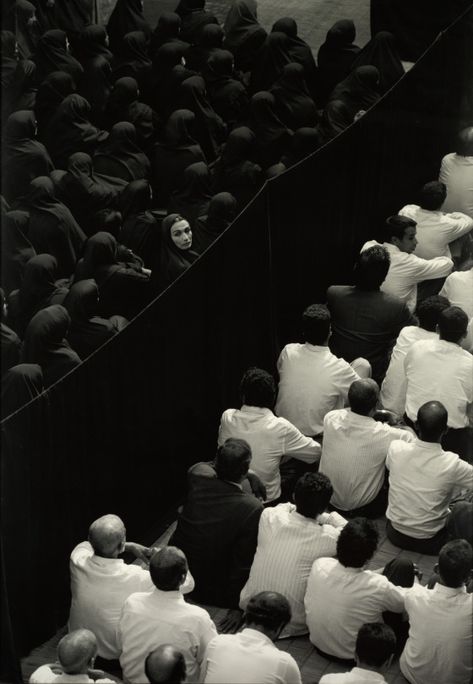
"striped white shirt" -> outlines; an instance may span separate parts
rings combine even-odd
[[[249,599],[259,591],[276,591],[282,593],[289,601],[292,611],[292,619],[283,631],[282,636],[295,636],[307,633],[304,604],[304,598],[307,581],[314,560],[323,556],[334,556],[336,552],[336,544],[340,531],[346,523],[345,519],[336,513],[323,513],[315,519],[311,519],[297,513],[295,504],[285,503],[272,508],[264,510],[260,518],[257,549],[251,569],[249,578],[240,595],[240,607],[244,609]]]
[[[327,414],[324,421],[324,436],[321,460],[319,470],[330,478],[334,492],[330,503],[345,512],[365,505],[373,501],[383,485],[385,472],[385,463],[388,449],[392,441],[399,440],[412,443],[416,438],[411,432],[376,421],[372,417],[364,416],[354,413],[349,409],[339,409]]]

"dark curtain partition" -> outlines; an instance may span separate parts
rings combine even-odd
[[[225,407],[239,405],[238,386],[242,372],[252,364],[272,370],[281,345],[298,336],[300,311],[311,301],[324,301],[327,284],[348,281],[354,256],[364,240],[374,237],[384,218],[412,198],[421,183],[436,177],[441,156],[450,150],[457,129],[468,122],[473,76],[473,18],[470,13],[443,35],[394,89],[357,123],[315,155],[269,183],[205,255],[122,332],[74,372],[3,424],[1,503],[2,525],[2,648],[11,658],[1,658],[7,681],[18,681],[14,669],[18,657],[51,636],[68,616],[68,555],[75,544],[86,537],[89,523],[98,516],[113,511],[125,519],[129,538],[148,543],[154,540],[156,523],[183,496],[186,470],[194,462],[214,456],[219,415]]]

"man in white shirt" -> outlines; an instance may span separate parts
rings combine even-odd
[[[447,544],[441,549],[436,570],[441,578],[432,590],[418,585],[406,593],[405,608],[408,615],[410,626],[408,639],[400,659],[401,672],[411,684],[432,684],[436,682],[448,684],[467,684],[472,681],[473,670],[472,663],[472,632],[473,594],[466,592],[465,583],[470,579],[473,563],[473,555],[471,545],[461,538]]]
[[[403,216],[395,215],[387,219],[385,229],[386,240],[383,245],[389,253],[391,261],[387,277],[381,286],[382,291],[395,295],[405,302],[411,312],[415,311],[417,300],[417,287],[418,283],[447,276],[452,271],[453,261],[445,256],[437,257],[428,260],[417,257],[413,253],[417,246],[416,231],[416,222],[412,219]],[[375,240],[364,243],[361,252],[378,244]]]
[[[411,585],[414,580],[414,567],[411,561],[404,558],[396,559],[397,567],[391,576],[391,582],[386,576],[363,568],[375,553],[378,544],[379,536],[375,523],[364,518],[356,518],[349,521],[340,534],[337,544],[337,559],[327,558],[319,558],[314,562],[308,581],[305,602],[306,615],[311,641],[321,653],[327,657],[352,661],[359,629],[366,622],[381,622],[383,612],[388,611],[401,614],[404,604],[404,590],[394,584],[403,573],[410,574],[412,580]]]
[[[70,564],[71,592],[72,596],[69,620],[69,629],[74,630],[82,627],[90,630],[96,635],[99,656],[110,661],[119,658],[120,650],[116,641],[116,629],[123,604],[129,595],[137,591],[149,591],[153,587],[148,569],[132,564],[127,564],[117,556],[126,551],[147,562],[152,551],[140,545],[126,541],[126,530],[122,521],[117,515],[105,515],[93,522],[89,529],[89,540],[78,544],[71,553]]]
[[[320,473],[306,473],[297,482],[294,493],[295,504],[286,503],[264,510],[260,519],[258,535],[258,545],[249,578],[240,595],[240,608],[245,609],[250,598],[259,592],[268,589],[279,592],[288,599],[291,609],[292,619],[284,629],[280,637],[292,637],[307,633],[304,604],[304,598],[308,577],[314,560],[323,556],[334,556],[336,552],[336,542],[346,520],[336,513],[325,513],[333,491],[329,479]]]
[[[243,439],[250,445],[252,454],[251,469],[259,476],[266,488],[266,502],[273,502],[281,497],[281,479],[279,467],[283,456],[292,457],[308,464],[314,464],[320,457],[321,449],[319,444],[312,439],[303,435],[297,428],[284,418],[275,416],[272,410],[275,402],[276,389],[273,377],[263,369],[251,368],[245,372],[241,382],[240,391],[243,403],[241,410],[229,409],[224,412],[221,418],[217,445],[221,446],[227,438]]]
[[[404,368],[405,356],[414,343],[423,340],[438,340],[438,334],[437,329],[440,313],[451,305],[446,296],[433,295],[419,302],[416,309],[416,316],[418,320],[418,326],[410,325],[403,328],[398,337],[392,353],[387,373],[381,387],[380,402],[384,408],[393,412],[399,416],[403,415],[405,411],[406,395],[406,378]]]
[[[473,218],[473,126],[462,130],[459,134],[456,148],[456,152],[448,154],[442,159],[439,180],[446,184],[447,188],[447,196],[442,209],[447,212],[460,211]]]
[[[186,579],[188,571],[187,561],[183,552],[175,547],[169,546],[154,554],[150,561],[150,574],[155,587],[153,591],[133,594],[127,599],[123,607],[118,629],[117,639],[121,647],[120,662],[125,680],[131,684],[142,684],[149,681],[144,670],[145,660],[149,653],[162,644],[170,644],[181,651],[186,661],[187,677],[189,682],[198,682],[203,655],[208,644],[217,634],[216,628],[207,611],[197,606],[185,602],[181,589]]]
[[[460,307],[467,315],[469,320],[466,338],[461,343],[461,347],[473,354],[473,265],[468,270],[456,271],[448,276],[439,294],[447,298],[452,306]],[[470,265],[473,263],[473,255],[472,253],[469,261]]]
[[[447,429],[448,413],[440,402],[432,401],[422,405],[418,412],[417,423],[419,438],[415,442],[408,444],[398,441],[392,443],[389,449],[386,462],[389,473],[389,502],[387,512],[387,535],[392,543],[402,548],[424,554],[436,555],[447,538],[446,526],[449,514],[449,504],[458,489],[473,489],[473,467],[451,452],[443,451],[440,440]]]
[[[416,438],[409,429],[402,429],[377,421],[373,418],[379,398],[379,387],[373,379],[364,379],[353,382],[348,393],[349,409],[340,409],[330,412],[325,416],[323,448],[319,471],[329,476],[333,489],[331,503],[334,508],[347,517],[363,516],[376,518],[385,513],[387,502],[387,489],[385,485],[385,464],[387,452],[392,441],[399,440],[410,443]]]
[[[330,334],[330,313],[325,305],[311,305],[305,310],[302,319],[305,344],[292,343],[285,346],[280,355],[277,364],[280,377],[276,413],[286,418],[304,434],[310,436],[320,435],[323,430],[323,421],[327,411],[343,407],[346,401],[348,390],[353,381],[370,375],[370,366],[366,360],[355,359],[351,365],[333,355],[327,346]],[[360,376],[353,368],[360,368]]]
[[[396,638],[392,629],[384,623],[366,623],[360,629],[356,640],[355,655],[356,667],[346,673],[326,674],[320,680],[319,684],[386,684],[383,674],[389,669],[396,649]]]
[[[220,634],[211,641],[207,648],[203,664],[201,681],[207,684],[220,684],[227,682],[242,684],[253,684],[263,682],[267,684],[301,684],[301,677],[298,665],[290,654],[280,650],[273,643],[279,636],[284,627],[290,621],[291,611],[287,599],[281,594],[271,591],[264,591],[252,597],[248,603],[245,615],[245,628],[238,634]]]
[[[407,205],[399,211],[399,215],[413,219],[417,223],[416,232],[417,244],[414,254],[419,257],[427,260],[442,256],[451,258],[449,243],[469,233],[473,227],[473,218],[460,212],[444,213],[441,209],[447,195],[447,189],[445,184],[438,181],[434,181],[424,184],[420,194],[420,205]]]
[[[473,398],[473,355],[461,348],[460,343],[467,333],[468,319],[466,315],[460,308],[451,306],[440,313],[438,323],[439,339],[424,340],[415,343],[407,353],[404,362],[406,382],[406,414],[410,421],[415,421],[419,407],[428,401],[434,399],[442,402],[448,411],[448,426],[450,430],[446,434],[442,443],[445,448],[453,451],[468,460],[472,455],[468,453],[471,446],[471,418]]]
[[[97,654],[97,642],[95,636],[89,629],[79,629],[69,633],[60,640],[57,649],[58,662],[40,666],[31,674],[29,684],[89,684],[93,682],[100,684],[112,684],[115,680],[108,678],[104,672],[94,669],[94,661]]]

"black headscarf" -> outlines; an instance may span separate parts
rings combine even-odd
[[[71,318],[71,325],[67,334],[67,340],[82,360],[86,358],[121,330],[127,323],[126,319],[117,316],[107,319],[97,316],[99,293],[95,279],[86,279],[73,284],[64,302],[64,306],[67,310]]]
[[[110,48],[116,57],[120,53],[123,37],[128,33],[135,31],[143,31],[148,39],[151,37],[151,29],[144,16],[143,11],[143,4],[142,0],[117,0],[116,4],[108,22],[107,29],[110,41]]]
[[[113,53],[107,48],[107,32],[104,26],[96,24],[92,24],[82,29],[77,41],[77,51],[81,62],[83,66],[98,57],[102,57],[111,62],[113,58]]]
[[[36,313],[31,320],[26,330],[22,353],[22,363],[38,363],[42,368],[45,389],[50,386],[80,364],[80,359],[76,352],[72,350],[69,344],[65,339],[71,323],[70,317],[63,305],[52,305]]]
[[[139,100],[139,91],[137,81],[130,77],[125,77],[117,80],[110,95],[105,115],[109,127],[116,123],[123,121],[127,121],[134,124],[137,134],[139,143],[142,148],[149,144],[154,135],[154,119],[152,109],[146,104]]]
[[[187,67],[201,73],[205,66],[209,57],[217,50],[222,48],[222,44],[224,36],[223,28],[217,24],[207,24],[202,30],[196,45],[190,47],[186,52],[185,58]]]
[[[205,10],[205,0],[180,0],[175,12],[181,17],[182,22],[180,35],[182,40],[192,45],[198,42],[203,27],[208,24],[219,24],[215,16]]]
[[[283,17],[275,22],[272,28],[272,32],[282,32],[289,38],[288,51],[292,62],[303,65],[305,78],[310,95],[316,102],[319,85],[319,81],[318,70],[310,47],[298,34],[298,29],[296,21],[292,18],[288,17]]]
[[[119,234],[120,242],[131,250],[142,259],[147,267],[151,268],[155,264],[159,246],[159,228],[156,218],[150,211],[151,203],[151,189],[147,180],[136,180],[129,183],[120,199],[120,207],[123,218],[123,226]]]
[[[318,115],[316,106],[309,93],[304,76],[304,69],[302,65],[294,62],[292,62],[284,66],[282,73],[280,77],[273,86],[270,91],[275,97],[279,115],[284,123],[293,130],[303,127],[314,127],[318,121]]]
[[[7,325],[3,321],[3,316],[5,300],[4,292],[2,288],[0,288],[0,299],[1,313],[0,336],[1,358],[1,375],[3,376],[8,369],[19,363],[20,356],[21,342],[19,336]]]
[[[55,2],[53,9],[55,25],[67,33],[70,38],[75,41],[76,37],[83,29],[92,22],[95,5],[94,0],[67,0],[67,2]]]
[[[16,37],[12,32],[3,30],[0,32],[1,38],[1,81],[2,91],[10,86],[14,80],[18,62],[16,56]]]
[[[192,247],[198,254],[202,254],[215,240],[233,221],[237,213],[237,200],[229,192],[220,192],[212,197],[209,205],[207,214],[199,217],[195,222],[193,228],[193,238]]]
[[[251,71],[256,64],[259,52],[267,36],[266,32],[260,25],[257,20],[257,5],[256,0],[234,0],[228,12],[224,26],[225,38],[223,47],[232,52],[235,58],[235,64],[236,68],[244,72]]]
[[[356,57],[352,65],[352,70],[360,66],[369,65],[377,67],[380,75],[379,90],[382,95],[386,92],[404,75],[404,69],[397,50],[396,44],[396,40],[393,34],[387,31],[381,31],[376,34],[365,46]]]
[[[319,129],[323,137],[326,142],[345,130],[349,126],[354,122],[354,115],[351,107],[346,104],[345,100],[331,99],[325,107],[320,124]]]
[[[246,89],[242,82],[234,78],[234,59],[231,51],[218,49],[213,52],[210,56],[203,74],[211,104],[214,109],[226,123],[232,126],[246,119],[248,115],[249,103],[249,97]]]
[[[281,32],[272,32],[267,37],[258,55],[257,62],[252,72],[250,82],[250,92],[255,93],[264,90],[268,90],[280,76],[284,66],[292,61],[289,53],[290,41],[287,35]]]
[[[214,192],[228,191],[237,199],[239,208],[243,208],[254,195],[263,181],[262,167],[251,161],[255,154],[256,136],[250,128],[243,126],[232,130],[213,169],[213,188]]]
[[[36,50],[42,31],[36,15],[36,6],[26,0],[16,0],[13,10],[15,17],[15,33],[18,46],[19,55],[24,59],[28,59],[32,57]]]
[[[41,176],[31,181],[29,192],[25,198],[23,207],[29,212],[30,217],[29,222],[28,237],[38,253],[50,253],[58,260],[58,276],[69,276],[73,271],[86,237],[68,208],[56,199],[53,181],[48,177]]]
[[[190,222],[192,226],[197,217],[207,213],[207,211],[211,197],[211,189],[209,169],[205,163],[201,162],[197,162],[190,165],[183,173],[176,190],[172,192],[169,204],[169,211],[178,213]]]
[[[159,280],[160,290],[164,289],[169,285],[189,267],[199,256],[191,247],[186,250],[179,249],[172,240],[171,233],[172,226],[179,221],[183,220],[182,216],[176,213],[170,213],[163,221],[161,225],[161,237],[160,264],[157,273],[159,273]]]
[[[107,175],[115,175],[111,171],[110,164],[105,158],[109,158],[114,168],[116,165],[123,166],[125,172],[119,176],[128,181],[143,179],[150,176],[150,163],[148,158],[141,149],[138,144],[135,126],[127,120],[114,124],[106,141],[98,147],[94,160],[96,170]]]
[[[1,119],[3,124],[12,112],[19,110],[28,110],[33,108],[36,94],[36,68],[34,63],[29,60],[23,59],[17,62],[16,55],[16,42],[14,34],[8,31],[1,31],[2,48],[1,63],[1,84],[2,88],[1,107]]]
[[[188,44],[181,41],[180,36],[182,21],[180,16],[174,12],[163,12],[160,16],[151,38],[150,53],[153,58],[159,48],[164,44],[171,42],[180,42],[188,48]]]
[[[141,93],[148,93],[150,88],[151,71],[152,63],[148,55],[148,44],[147,37],[143,31],[134,31],[128,33],[123,37],[119,56],[115,61],[113,67],[113,74],[114,80],[124,77],[133,77],[137,82]]]
[[[112,81],[112,69],[109,60],[101,55],[85,63],[84,73],[79,85],[79,94],[87,100],[91,106],[89,117],[91,122],[98,126],[102,126],[104,122],[104,112],[113,86]]]
[[[185,43],[177,42],[168,42],[163,45],[156,51],[153,62],[153,92],[152,103],[156,111],[163,115],[170,111],[175,93],[170,92],[170,87],[171,73],[174,67],[178,65],[182,66],[182,61],[188,47]],[[194,75],[194,71],[186,76]]]
[[[1,254],[2,282],[6,291],[9,292],[19,287],[23,279],[24,270],[27,262],[31,257],[35,256],[36,252],[27,237],[28,223],[29,217],[26,211],[10,211],[6,213],[2,212],[1,225]]]
[[[55,71],[48,75],[39,88],[36,97],[34,111],[36,116],[38,127],[38,137],[42,140],[45,129],[59,106],[67,96],[75,93],[76,87],[72,77],[69,73],[62,71]]]
[[[348,19],[343,19],[335,23],[327,33],[326,40],[319,49],[317,58],[318,64],[320,83],[322,102],[324,102],[335,86],[345,78],[350,73],[354,59],[360,51],[359,47],[353,44],[356,36],[356,29],[353,21]]]
[[[43,373],[39,364],[19,364],[9,369],[2,377],[1,408],[1,414],[3,419],[17,411],[21,408],[40,395],[44,391],[43,382]]]
[[[329,97],[329,101],[334,100],[341,100],[347,107],[353,120],[354,116],[361,110],[367,110],[377,102],[380,97],[378,84],[379,80],[379,72],[377,67],[367,65],[355,68],[347,78],[337,85]]]
[[[283,154],[287,152],[291,140],[292,134],[291,130],[286,127],[277,115],[275,97],[269,92],[265,91],[261,91],[252,96],[250,105],[251,111],[249,125],[256,137],[256,161],[265,169],[278,162]]]
[[[226,132],[226,127],[222,119],[213,109],[210,104],[206,95],[205,82],[203,78],[199,76],[194,76],[185,80],[181,85],[178,100],[178,109],[188,109],[194,112],[196,117],[195,124],[195,135],[202,148],[207,159],[210,162],[214,161],[218,155],[219,149],[224,140]]]
[[[6,199],[10,201],[23,195],[28,191],[30,181],[40,175],[48,175],[54,168],[52,161],[44,145],[35,139],[36,131],[36,125],[34,113],[29,110],[13,112],[8,118],[4,132],[4,141],[2,153],[3,160],[3,189]]]
[[[75,58],[67,52],[66,45],[66,33],[58,29],[48,30],[41,36],[34,58],[37,68],[37,79],[40,84],[51,72],[58,71],[64,71],[70,74],[77,83],[83,72],[83,68]]]
[[[322,134],[317,128],[309,127],[301,127],[294,133],[288,153],[281,160],[285,167],[289,168],[310,155],[318,149],[324,144],[324,140]]]
[[[108,134],[95,127],[90,120],[91,107],[87,100],[79,95],[73,94],[67,96],[59,106],[47,129],[46,136],[47,145],[58,168],[65,169],[70,155],[78,151],[93,154],[99,143],[106,139]]]
[[[59,304],[63,302],[69,290],[61,283],[56,281],[57,273],[57,260],[51,254],[38,254],[30,259],[25,266],[23,281],[19,289],[12,292],[9,298],[9,311],[13,321],[15,330],[22,336],[29,321],[36,312],[52,304]]]
[[[119,264],[116,257],[117,249],[117,241],[109,232],[100,231],[88,239],[85,245],[84,255],[77,264],[74,280],[76,282],[85,279],[96,278],[99,268],[113,266]]]

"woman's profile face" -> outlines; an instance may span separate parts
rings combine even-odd
[[[176,222],[171,228],[171,238],[174,243],[178,248],[182,250],[186,250],[190,248],[192,244],[192,232],[189,223],[184,219]]]

